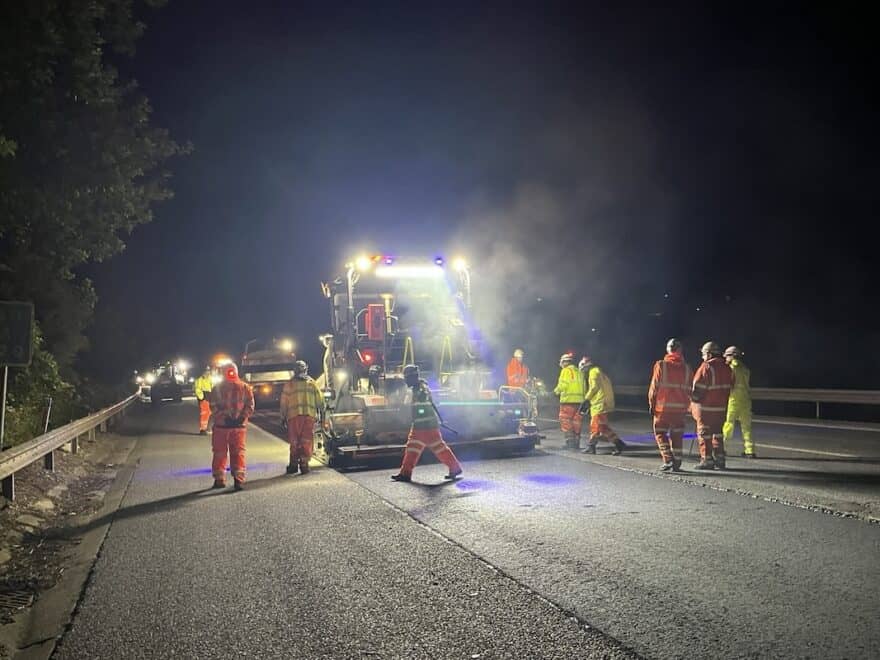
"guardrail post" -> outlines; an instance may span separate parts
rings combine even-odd
[[[79,436],[77,436],[72,439],[70,444],[71,448],[71,453],[73,454],[77,454],[78,452],[78,446]]]
[[[95,431],[94,427],[88,430],[88,438],[91,442],[95,440]]]
[[[99,431],[103,433],[107,432],[107,422],[106,420],[102,422],[101,422],[99,426]]]
[[[14,500],[14,494],[15,490],[14,485],[14,474],[9,476],[2,480],[2,493],[5,498],[10,501]]]
[[[818,402],[815,402],[816,408],[816,419],[820,419],[820,402],[816,401]]]
[[[54,472],[54,450],[47,453],[44,457],[44,466],[46,470]]]

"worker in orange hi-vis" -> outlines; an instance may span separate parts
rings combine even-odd
[[[286,470],[287,474],[299,473],[305,476],[309,471],[309,462],[313,453],[315,421],[323,414],[326,404],[322,393],[313,379],[309,377],[307,362],[299,360],[294,363],[293,378],[284,385],[280,400],[280,414],[282,425],[286,427],[288,440],[290,447],[290,460]]]
[[[391,476],[392,480],[399,482],[411,482],[412,473],[426,447],[433,452],[437,459],[447,467],[449,472],[444,478],[448,480],[456,480],[462,472],[462,468],[454,453],[443,439],[440,430],[442,422],[431,395],[427,382],[420,378],[420,372],[417,365],[411,364],[403,368],[404,381],[411,390],[411,400],[412,424],[405,448],[404,456],[398,473]]]
[[[199,433],[206,436],[211,413],[210,404],[211,393],[213,386],[212,375],[212,371],[210,366],[206,366],[203,374],[198,377],[194,383],[193,388],[199,407]]]
[[[653,418],[653,426],[655,437],[663,462],[659,471],[667,472],[672,471],[677,472],[681,470],[684,426],[685,416],[690,406],[690,394],[693,377],[692,370],[682,356],[682,342],[674,337],[667,341],[665,357],[654,364],[648,392],[649,411]]]
[[[507,381],[507,385],[511,387],[521,388],[525,388],[530,376],[529,368],[524,362],[524,352],[521,348],[517,348],[514,352],[512,357],[508,364],[506,369]]]
[[[228,455],[236,492],[242,490],[245,481],[246,467],[245,459],[247,422],[255,410],[253,391],[250,385],[240,380],[236,364],[230,363],[223,367],[224,380],[214,388],[211,403],[211,410],[214,416],[214,423],[212,431],[212,448],[213,452],[212,471],[214,479],[213,488],[225,488],[225,477]]]
[[[722,356],[722,352],[718,344],[710,341],[705,343],[701,349],[703,361],[695,373],[691,393],[693,415],[696,422],[701,461],[695,468],[699,470],[726,469],[726,457],[723,439],[723,426],[726,416],[729,398],[734,382],[733,372]]]

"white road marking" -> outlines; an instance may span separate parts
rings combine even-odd
[[[798,453],[818,455],[841,458],[854,459],[865,458],[857,455],[809,449],[771,445],[760,442],[756,442],[756,448],[764,448],[782,451],[786,451]],[[539,421],[554,423],[558,423],[557,419],[539,418]]]

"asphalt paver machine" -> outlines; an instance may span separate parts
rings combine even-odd
[[[448,263],[442,257],[413,259],[385,255],[363,256],[345,265],[344,273],[321,287],[330,307],[331,331],[320,338],[324,346],[323,372],[318,381],[328,400],[328,412],[316,440],[316,455],[333,467],[365,465],[374,460],[402,456],[411,421],[408,390],[401,374],[405,364],[417,364],[432,393],[443,422],[443,437],[456,451],[471,450],[518,453],[530,452],[541,439],[528,393],[519,389],[493,386],[491,371],[483,364],[481,338],[470,322],[471,272],[462,259]]]

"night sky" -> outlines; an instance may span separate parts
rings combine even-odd
[[[343,262],[364,250],[419,255],[463,253],[473,265],[475,287],[482,288],[494,342],[502,359],[516,345],[524,346],[534,371],[555,379],[557,355],[568,348],[591,353],[620,383],[645,381],[668,336],[682,336],[693,364],[706,338],[743,347],[757,386],[878,387],[876,376],[852,365],[880,339],[874,326],[877,273],[873,227],[878,206],[877,55],[868,19],[851,9],[779,10],[766,3],[732,10],[631,8],[624,10],[550,3],[506,5],[441,3],[414,9],[413,3],[244,3],[173,0],[161,10],[142,13],[148,28],[135,58],[119,65],[152,99],[156,123],[194,146],[194,154],[171,163],[176,198],[155,208],[155,221],[134,231],[122,256],[88,269],[100,297],[94,334],[127,333],[141,352],[125,370],[170,354],[200,358],[220,350],[239,352],[248,338],[277,334],[294,336],[317,367],[317,337],[330,323],[319,283],[340,274]],[[99,346],[86,359],[101,360]]]

